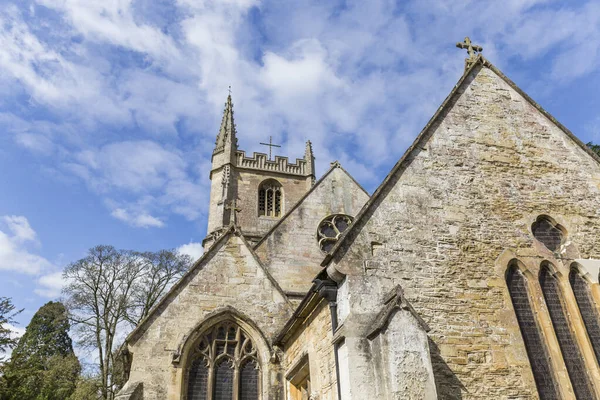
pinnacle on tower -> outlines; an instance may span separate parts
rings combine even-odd
[[[232,98],[230,92],[226,101],[221,124],[217,137],[216,142],[216,146],[213,153],[219,152],[223,150],[227,144],[234,145],[237,149],[237,144],[236,129],[234,121],[234,116]]]
[[[309,160],[313,157],[314,157],[313,153],[312,144],[310,140],[309,139],[306,143],[305,150],[305,160]]]
[[[304,159],[306,160],[307,164],[307,171],[308,175],[312,176],[312,181],[314,185],[315,177],[315,159],[312,147],[312,144],[310,140],[306,142],[306,143]]]

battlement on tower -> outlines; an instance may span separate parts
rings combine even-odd
[[[247,157],[245,151],[239,150],[236,153],[236,166],[240,168],[273,172],[277,172],[291,175],[304,176],[312,174],[308,167],[307,168],[308,163],[306,159],[301,159],[297,158],[295,163],[290,163],[288,157],[280,156],[275,156],[275,160],[269,160],[267,154],[254,152],[252,157]]]

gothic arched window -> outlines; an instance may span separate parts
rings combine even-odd
[[[187,373],[187,395],[186,400],[259,400],[259,374],[260,368],[255,345],[247,334],[236,324],[230,321],[226,321],[216,325],[204,333],[196,346],[191,351],[189,369]]]
[[[600,362],[600,316],[596,305],[591,296],[589,285],[580,273],[574,268],[570,271],[569,280],[574,294],[586,329],[595,354],[598,361]]]
[[[553,252],[557,252],[564,241],[565,233],[564,228],[558,224],[550,217],[542,215],[538,217],[531,227],[534,237],[543,244],[550,250]]]
[[[283,208],[282,205],[283,198],[282,193],[282,187],[280,183],[272,178],[261,183],[258,194],[258,208],[259,216],[281,217]]]
[[[554,377],[547,349],[544,343],[540,329],[533,312],[527,287],[527,282],[525,277],[516,265],[512,265],[508,270],[506,278],[508,288],[519,326],[526,349],[539,395],[541,400],[550,400],[559,399],[558,391],[554,381]]]
[[[595,399],[590,383],[587,378],[587,370],[579,347],[569,324],[562,299],[561,292],[557,279],[551,273],[548,266],[544,265],[541,269],[539,278],[541,287],[550,317],[563,357],[567,371],[569,376],[577,399]]]

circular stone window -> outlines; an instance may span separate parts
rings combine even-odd
[[[321,250],[326,253],[330,251],[344,231],[352,224],[353,218],[344,214],[336,214],[324,218],[320,223],[317,230],[318,243]]]

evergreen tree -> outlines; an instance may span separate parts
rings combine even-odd
[[[4,371],[5,389],[2,399],[13,400],[56,400],[68,398],[75,389],[76,382],[81,369],[79,362],[74,354],[71,339],[68,334],[70,326],[65,307],[59,302],[49,302],[38,310],[27,327],[25,333],[20,339],[12,354],[11,359],[7,364]]]
[[[0,297],[0,352],[4,352],[14,347],[16,343],[9,325],[15,323],[13,318],[23,310],[15,311],[15,307],[12,303],[11,299],[6,297]],[[0,356],[0,363],[4,358]]]
[[[594,144],[591,142],[589,142],[586,144],[588,148],[589,148],[593,151],[598,155],[600,156],[600,145]]]

